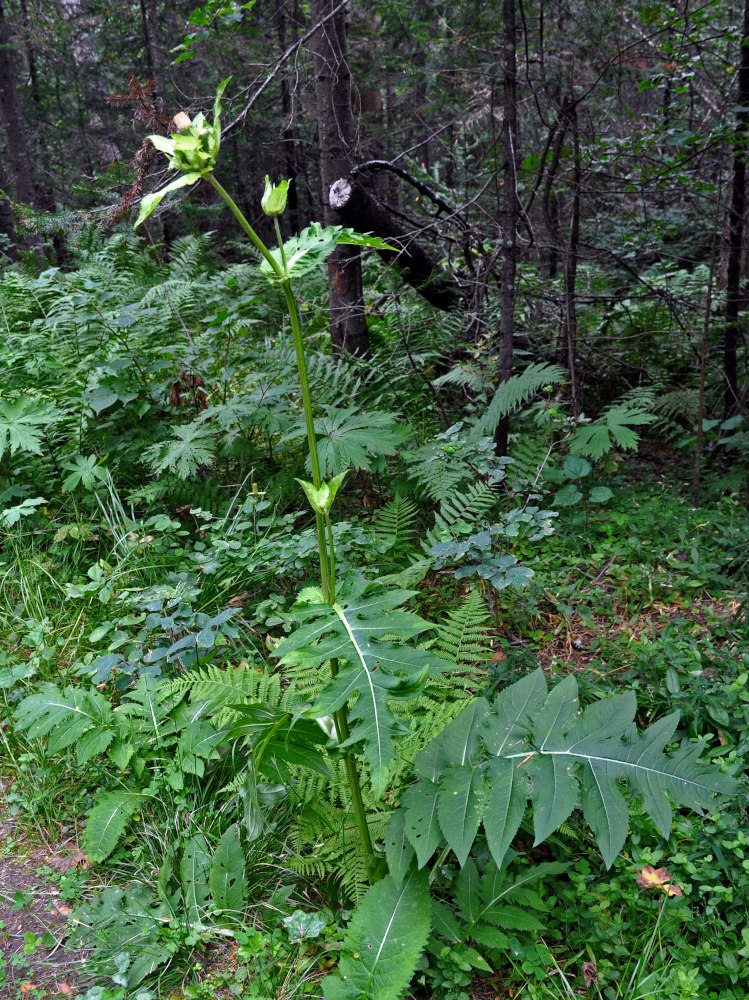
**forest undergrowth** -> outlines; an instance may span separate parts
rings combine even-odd
[[[0,928],[0,988],[8,998],[76,995],[89,1000],[307,997],[465,1000],[473,997],[740,998],[749,987],[749,820],[742,774],[749,730],[747,451],[741,428],[708,423],[701,504],[696,508],[680,472],[695,446],[688,401],[675,399],[673,374],[592,403],[592,418],[571,416],[555,354],[527,360],[500,386],[491,342],[460,344],[460,316],[435,324],[426,307],[395,296],[373,316],[372,357],[330,356],[321,263],[337,244],[382,245],[348,230],[312,226],[271,250],[261,242],[228,267],[214,257],[209,236],[183,238],[165,255],[129,233],[87,235],[70,269],[6,270],[0,292],[6,335],[0,408],[0,758],[7,819],[15,824],[2,852],[15,857],[30,843],[67,844],[75,860],[59,880],[71,913],[46,962],[28,964],[45,942],[12,948],[13,928]],[[220,105],[211,126],[196,121],[178,146],[159,145],[185,177],[213,184]],[[86,951],[85,976],[61,986],[55,963],[58,946]],[[509,455],[497,458],[493,437],[498,421],[512,417]],[[393,276],[370,261],[372,296],[388,290]],[[286,194],[270,184],[262,207],[274,218]],[[681,281],[685,295],[704,291],[693,275]],[[22,887],[9,905],[31,906]],[[143,199],[142,220],[159,199]]]

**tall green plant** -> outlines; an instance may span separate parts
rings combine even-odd
[[[267,177],[262,203],[263,211],[273,219],[278,242],[276,249],[268,248],[213,173],[221,142],[220,118],[222,94],[229,80],[219,86],[214,106],[213,121],[209,126],[201,113],[192,121],[182,112],[174,120],[181,130],[169,137],[150,135],[151,143],[168,156],[170,170],[177,170],[181,176],[142,200],[136,227],[146,220],[167,193],[205,179],[222,198],[262,258],[260,269],[271,281],[280,285],[288,312],[296,356],[312,481],[299,481],[314,512],[317,526],[320,579],[319,601],[305,601],[313,610],[300,613],[302,618],[315,616],[314,604],[319,604],[323,617],[330,608],[351,642],[324,646],[331,677],[316,710],[321,715],[333,713],[337,741],[343,748],[362,740],[366,743],[365,757],[372,767],[373,782],[379,793],[383,792],[387,763],[392,755],[390,743],[393,724],[382,725],[387,698],[412,696],[421,688],[427,672],[418,651],[413,651],[410,660],[422,669],[405,684],[396,678],[383,686],[381,670],[375,679],[376,663],[366,656],[350,622],[336,598],[335,557],[330,510],[345,476],[344,471],[326,483],[322,480],[299,306],[291,282],[325,260],[339,242],[394,250],[378,238],[367,237],[339,227],[323,228],[315,223],[284,244],[277,219],[285,210],[289,181],[273,186]],[[354,810],[364,852],[372,859],[373,848],[361,791],[359,774],[353,757],[347,751],[345,761]],[[387,612],[403,599],[399,595],[388,605],[370,601],[379,620],[369,622],[370,631],[382,635]],[[354,690],[360,692],[355,711],[357,723],[352,734],[349,726],[347,702]],[[313,635],[303,628],[297,636],[296,648],[321,635],[323,630]],[[339,661],[343,656],[350,665],[339,674]],[[428,625],[420,623],[407,634],[412,635]]]
[[[576,684],[571,676],[549,692],[541,670],[504,689],[493,702],[477,698],[418,755],[414,769],[419,781],[408,790],[386,833],[386,855],[390,874],[366,894],[344,940],[339,972],[325,980],[326,1000],[397,1000],[407,986],[428,938],[432,910],[427,889],[451,851],[464,871],[459,880],[461,919],[477,941],[486,921],[501,924],[516,918],[513,908],[499,902],[518,891],[503,873],[512,841],[531,801],[537,845],[559,829],[579,802],[608,866],[622,849],[627,833],[628,807],[618,785],[628,780],[656,825],[667,834],[671,817],[671,801],[698,809],[707,808],[713,793],[731,793],[737,786],[733,778],[698,760],[704,744],[686,744],[670,756],[663,751],[674,736],[678,716],[665,717],[638,736],[634,726],[635,700],[631,693],[598,702],[579,714]],[[321,587],[306,589],[292,613],[302,624],[276,651],[287,661],[330,671],[317,702],[308,711],[313,716],[332,716],[331,730],[344,753],[355,815],[365,854],[373,856],[358,772],[348,748],[361,742],[376,796],[384,795],[399,726],[387,702],[413,697],[440,662],[433,654],[407,645],[428,623],[398,608],[411,595],[407,590],[383,595],[359,579],[347,580],[337,596],[330,510],[345,475],[322,481],[300,315],[291,279],[312,269],[341,242],[383,247],[382,242],[333,227],[312,226],[283,244],[276,218],[285,208],[287,183],[274,187],[267,181],[262,207],[274,220],[279,246],[272,250],[263,243],[213,173],[220,144],[220,100],[226,81],[217,94],[213,124],[180,116],[181,131],[169,138],[151,137],[182,176],[143,201],[137,225],[146,218],[168,191],[205,179],[223,199],[261,255],[261,271],[281,287],[288,310],[296,354],[313,481],[300,482],[316,516]],[[481,827],[494,865],[473,888],[478,871],[470,856]],[[517,387],[517,399],[554,373],[546,369]],[[501,398],[493,404],[498,415],[518,400]],[[433,861],[431,878],[423,869]]]

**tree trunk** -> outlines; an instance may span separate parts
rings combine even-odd
[[[14,183],[16,198],[19,202],[36,205],[36,194],[32,177],[31,162],[26,142],[23,117],[18,98],[12,55],[13,43],[0,0],[0,103],[8,145],[9,163]]]
[[[517,188],[517,88],[516,33],[515,0],[503,0],[503,62],[504,66],[503,123],[501,142],[503,161],[503,204],[501,224],[503,247],[503,258],[500,279],[500,318],[498,334],[498,379],[500,383],[508,379],[512,372],[515,322],[515,285],[517,265],[517,231],[520,209]],[[501,418],[494,435],[495,452],[500,456],[507,455],[509,424],[509,415]]]
[[[326,225],[342,225],[340,214],[329,204],[329,191],[333,182],[348,173],[352,165],[352,152],[354,144],[354,124],[351,103],[351,79],[347,59],[345,7],[327,20],[315,33],[311,42],[314,58],[324,221]],[[361,257],[357,248],[341,244],[328,259],[330,306],[330,331],[335,348],[364,355],[369,354],[369,336],[363,304]],[[310,9],[312,25],[318,23],[335,8],[335,0],[311,0]]]
[[[0,260],[5,256],[14,262],[18,260],[14,219],[9,199],[0,193],[0,234],[6,238],[0,248]],[[0,160],[0,192],[7,190],[7,181],[2,160]]]
[[[291,181],[288,193],[287,208],[286,212],[289,223],[293,232],[299,231],[301,227],[296,176],[298,172],[297,143],[293,127],[293,110],[292,93],[287,65],[285,61],[279,72],[280,91],[283,120],[281,131],[285,172],[285,177]],[[286,24],[284,0],[276,0],[276,18],[279,55],[283,55],[287,47]]]
[[[573,140],[573,194],[570,226],[564,273],[565,320],[566,357],[570,383],[571,409],[573,416],[579,417],[582,411],[582,389],[577,380],[576,361],[577,341],[576,280],[579,248],[581,205],[581,182],[582,178],[577,107],[574,99],[570,96],[566,113]]]
[[[746,143],[749,130],[749,0],[745,0],[743,14],[741,58],[738,76],[737,117],[734,136],[733,171],[729,213],[729,240],[728,251],[723,362],[725,383],[724,388],[724,420],[736,415],[740,412],[737,354],[740,339],[741,271],[741,262],[744,233],[745,193],[747,154]]]
[[[149,78],[154,80],[157,94],[161,95],[164,86],[163,75],[163,60],[161,46],[161,32],[156,4],[155,0],[140,0],[142,28],[147,69]]]

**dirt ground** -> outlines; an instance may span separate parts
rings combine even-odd
[[[81,862],[80,854],[64,845],[51,853],[25,841],[10,819],[0,816],[0,1000],[15,1000],[26,997],[30,1000],[55,1000],[74,997],[85,987],[87,958],[86,953],[67,949],[65,943],[69,907],[61,900],[58,886],[40,871],[46,866],[62,873]]]

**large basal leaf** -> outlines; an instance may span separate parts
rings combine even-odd
[[[201,832],[192,836],[185,846],[180,867],[180,875],[183,888],[183,896],[189,924],[201,923],[205,915],[209,891],[208,886],[208,875],[211,864],[211,854],[205,837]]]
[[[310,667],[335,659],[340,664],[337,676],[328,682],[310,713],[316,717],[330,716],[355,697],[355,702],[349,713],[351,732],[347,745],[364,742],[364,756],[370,768],[374,794],[381,797],[386,785],[389,765],[395,754],[393,739],[404,731],[402,723],[398,723],[388,705],[389,700],[413,698],[421,689],[428,673],[444,669],[449,665],[431,653],[392,639],[406,640],[431,627],[427,621],[397,607],[413,595],[411,591],[365,593],[367,582],[358,577],[342,590],[339,600],[332,606],[322,602],[300,603],[292,612],[297,619],[308,622],[282,642],[275,652],[287,663],[303,662]]]
[[[126,791],[116,791],[104,795],[88,814],[84,836],[84,846],[90,862],[101,862],[110,855],[123,835],[132,815],[143,803],[145,796],[140,794]]]
[[[34,739],[48,735],[48,748],[53,754],[78,743],[80,762],[84,762],[97,751],[88,752],[90,745],[81,746],[81,738],[94,728],[101,734],[106,732],[106,727],[112,720],[112,709],[106,698],[94,688],[88,690],[70,687],[63,692],[55,684],[43,683],[38,693],[30,695],[21,701],[15,711],[15,719],[18,729],[26,732],[28,737]],[[101,740],[106,739],[102,750],[112,737],[99,736]]]
[[[484,700],[465,710],[417,757],[415,770],[423,780],[404,797],[405,831],[416,852],[419,866],[424,866],[439,843],[435,826],[435,812],[443,837],[463,862],[473,841],[480,813],[489,848],[499,867],[531,799],[537,845],[562,824],[579,801],[595,836],[607,867],[611,865],[626,840],[629,812],[618,782],[625,779],[664,836],[669,834],[673,802],[699,811],[710,808],[714,794],[732,794],[739,788],[735,779],[699,759],[705,742],[685,743],[669,756],[663,749],[673,740],[679,714],[668,715],[638,735],[634,723],[636,700],[631,692],[596,702],[580,713],[575,679],[570,675],[548,694],[544,674],[539,670],[501,691],[490,708]],[[466,745],[478,739],[481,748],[466,762]],[[451,812],[446,804],[451,797],[461,808]]]
[[[324,980],[323,989],[326,1000],[398,1000],[410,982],[418,960],[426,944],[430,925],[430,902],[426,872],[412,872],[398,888],[390,875],[370,888],[356,911],[343,941],[338,971]]]
[[[246,890],[245,857],[240,842],[237,825],[234,824],[225,831],[218,844],[212,860],[209,879],[210,891],[217,909],[234,913],[238,918],[244,906]]]

